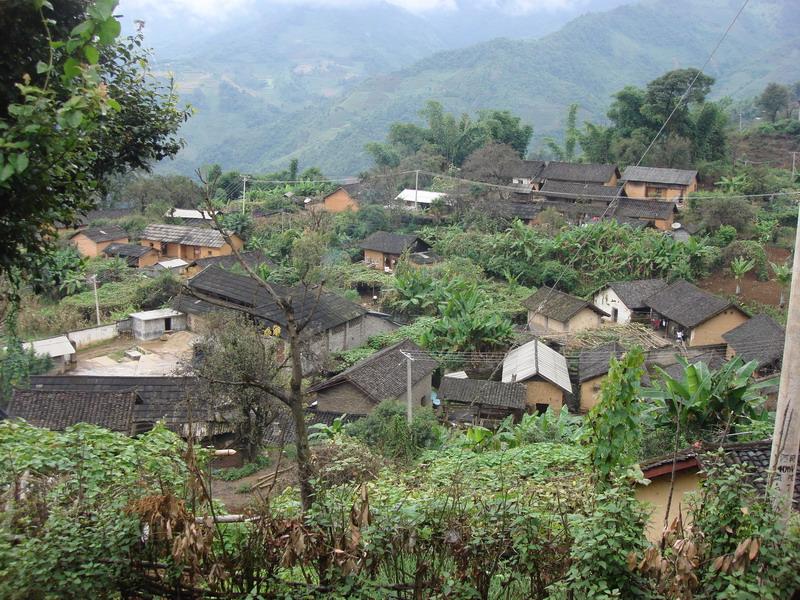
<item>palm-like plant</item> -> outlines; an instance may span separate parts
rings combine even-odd
[[[719,181],[715,182],[715,185],[723,191],[727,193],[735,193],[739,191],[749,183],[747,176],[743,174],[732,176],[722,176]]]
[[[736,281],[736,289],[735,294],[738,295],[741,293],[741,281],[746,274],[755,267],[755,261],[752,259],[747,259],[741,256],[734,258],[731,262],[730,267]]]
[[[770,262],[770,265],[775,275],[775,279],[780,285],[780,295],[779,306],[783,307],[785,303],[785,293],[791,281],[792,274],[791,271],[791,267],[787,264],[778,264]]]

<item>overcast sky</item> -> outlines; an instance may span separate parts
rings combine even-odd
[[[263,7],[275,3],[295,5],[352,6],[376,3],[383,0],[225,0],[221,2],[217,0],[121,0],[120,10],[129,17],[138,18],[140,10],[142,15],[188,13],[198,17],[219,19],[221,15],[243,8]],[[384,0],[413,12],[420,13],[433,10],[457,10],[459,5],[470,5],[493,8],[514,14],[529,13],[541,10],[549,11],[576,8],[590,5],[592,0]]]

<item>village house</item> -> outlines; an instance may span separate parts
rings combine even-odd
[[[580,202],[586,204],[596,204],[604,208],[615,199],[624,195],[622,186],[613,185],[611,186],[600,183],[589,183],[570,181],[548,180],[541,187],[536,195],[549,200],[556,201]]]
[[[544,413],[549,407],[557,415],[566,402],[566,395],[572,393],[572,388],[566,358],[554,350],[536,339],[509,351],[502,364],[502,383],[524,383],[526,388],[526,411]]]
[[[214,220],[212,213],[207,211],[194,209],[172,208],[165,213],[163,217],[179,220],[184,225],[196,226],[213,225]],[[218,212],[214,214],[220,214]]]
[[[611,216],[619,221],[641,226],[654,228],[664,232],[671,231],[677,209],[676,205],[671,202],[655,202],[624,197],[618,200]]]
[[[684,280],[680,280],[661,289],[645,300],[645,304],[651,308],[650,316],[653,327],[661,331],[670,339],[681,341],[688,346],[702,346],[720,344],[726,344],[723,335],[747,321],[749,317],[744,311],[729,301],[709,293]]]
[[[137,402],[141,402],[133,391],[110,392],[50,390],[14,390],[13,395],[8,407],[9,418],[23,419],[31,425],[56,431],[62,431],[68,427],[81,423],[91,424],[128,435],[134,435],[135,431],[133,415]]]
[[[674,202],[682,202],[688,194],[697,190],[697,171],[677,169],[634,166],[628,166],[622,176],[626,195],[631,198],[669,201]]]
[[[647,485],[637,485],[635,492],[637,499],[652,507],[648,526],[646,532],[648,539],[655,542],[659,539],[666,515],[670,521],[675,517],[680,509],[686,520],[687,494],[698,491],[704,476],[704,469],[709,460],[709,454],[721,448],[718,444],[698,449],[687,449],[676,455],[674,489],[669,515],[665,514],[670,491],[673,467],[673,454],[651,459],[639,464],[645,478],[651,482]],[[770,439],[761,441],[725,444],[721,446],[723,453],[723,462],[726,466],[747,465],[754,470],[753,483],[757,489],[763,490],[768,473],[772,443]],[[793,507],[796,511],[800,506],[800,470],[795,479]],[[685,520],[687,526],[691,522]]]
[[[146,227],[140,237],[140,245],[154,249],[158,252],[159,257],[178,258],[188,261],[208,257],[229,255],[234,251],[226,241],[222,233],[214,229],[175,225],[150,224]],[[234,234],[230,234],[230,239],[238,251],[243,245],[242,240]]]
[[[439,201],[446,202],[447,195],[444,193],[424,190],[410,189],[405,189],[397,195],[395,199],[407,210],[422,212],[429,210],[434,202]]]
[[[605,312],[611,315],[611,321],[622,324],[633,321],[644,322],[649,321],[650,309],[645,303],[645,299],[666,287],[667,283],[661,279],[647,279],[643,280],[623,281],[610,283],[594,294],[593,303]]]
[[[412,254],[429,250],[430,246],[425,242],[413,234],[398,234],[382,231],[376,231],[360,243],[359,247],[364,250],[364,262],[369,266],[391,272],[395,269],[397,262],[404,253]]]
[[[586,413],[594,407],[600,400],[600,394],[602,383],[606,380],[612,358],[618,359],[623,355],[625,350],[616,341],[593,348],[581,349],[578,359],[578,380],[579,388],[578,409],[580,413]]]
[[[568,332],[572,333],[601,326],[603,317],[608,317],[607,313],[590,302],[543,285],[524,301],[523,305],[528,309],[528,326],[531,331],[538,332]]]
[[[153,248],[147,247],[136,244],[126,243],[111,243],[102,252],[104,256],[111,258],[119,258],[125,261],[130,267],[139,268],[154,266],[159,260],[158,252]]]
[[[131,324],[131,331],[135,339],[145,341],[157,339],[169,332],[186,330],[187,326],[187,320],[185,314],[170,308],[163,308],[154,310],[132,313],[130,314]]]
[[[31,350],[38,356],[46,356],[52,359],[54,371],[64,372],[73,368],[77,361],[76,349],[68,337],[63,335],[53,337],[29,342],[22,343],[23,350]]]
[[[293,297],[295,317],[300,322],[310,319],[300,338],[304,343],[303,357],[308,370],[319,369],[331,353],[360,347],[372,336],[394,330],[397,326],[384,315],[372,312],[334,293],[298,286],[290,287],[272,283],[273,290],[282,297]],[[234,273],[213,264],[187,281],[188,294],[181,294],[175,304],[174,309],[187,314],[189,330],[202,328],[205,318],[211,313],[226,309],[239,311],[251,316],[265,332],[269,328],[275,336],[285,341],[286,316],[284,312],[270,295],[251,277]]]
[[[235,253],[230,255],[209,257],[192,260],[187,266],[186,270],[187,276],[193,276],[209,266],[215,265],[225,269],[242,269],[240,262]],[[239,257],[250,267],[256,269],[259,265],[264,264],[268,265],[271,269],[275,264],[260,250],[253,251],[245,251],[239,253]]]
[[[620,177],[620,173],[616,165],[608,164],[575,163],[556,161],[549,161],[541,171],[540,178],[545,184],[552,181],[591,183],[607,186],[615,186]]]
[[[358,211],[360,207],[358,197],[361,185],[357,183],[353,184],[348,184],[340,187],[323,197],[320,207],[326,211],[336,213],[347,211]]]
[[[409,359],[403,352],[411,353],[411,369],[412,399],[414,407],[431,406],[432,374],[437,367],[437,362],[409,340],[405,340],[375,353],[335,376],[309,388],[307,392],[315,394],[315,406],[321,412],[355,415],[369,415],[381,401],[396,401],[407,405],[407,367]]]
[[[784,349],[785,339],[785,331],[783,327],[766,314],[760,314],[754,316],[740,325],[722,335],[723,340],[727,343],[726,358],[730,360],[737,355],[745,362],[757,361],[759,375],[768,375],[780,372]]]
[[[522,186],[530,186],[531,191],[540,189],[541,183],[541,174],[546,164],[544,161],[536,160],[521,160],[519,166],[515,166],[515,170],[511,172],[511,180],[512,184]]]
[[[449,375],[442,378],[438,391],[438,396],[442,404],[445,419],[452,422],[483,424],[488,421],[493,424],[498,423],[509,416],[513,417],[514,421],[519,421],[527,409],[527,389],[524,384],[473,379]]]
[[[212,406],[203,395],[196,379],[189,377],[155,376],[108,376],[75,375],[71,376],[31,376],[28,392],[34,395],[28,401],[32,407],[39,393],[46,402],[52,402],[50,394],[60,394],[55,398],[73,397],[71,401],[77,406],[88,397],[92,400],[81,408],[82,422],[96,423],[109,417],[109,412],[101,396],[135,393],[136,400],[133,406],[130,434],[135,435],[150,431],[160,420],[166,427],[185,438],[192,434],[198,438],[219,446],[230,440],[235,424],[233,410],[230,414]],[[25,391],[15,389],[14,398]]]
[[[109,225],[107,226],[93,227],[80,230],[70,236],[70,242],[77,250],[81,256],[90,257],[99,257],[110,244],[126,244],[128,241],[128,235],[126,231],[117,225]]]

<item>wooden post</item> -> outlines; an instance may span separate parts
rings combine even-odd
[[[793,262],[786,332],[775,425],[773,436],[770,464],[770,472],[773,478],[772,483],[777,493],[775,500],[775,509],[787,517],[791,514],[794,484],[797,473],[797,457],[800,445],[800,261],[796,253],[800,247],[800,214],[799,214]]]

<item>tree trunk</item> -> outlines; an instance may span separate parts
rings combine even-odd
[[[741,289],[740,280],[737,279],[735,294],[735,295],[739,295],[741,291]]]
[[[779,307],[782,309],[785,303],[785,293],[783,289],[782,288],[780,294]]]
[[[313,502],[314,492],[311,481],[313,475],[303,399],[302,386],[303,369],[302,365],[301,342],[292,307],[288,307],[286,311],[287,321],[287,331],[291,356],[291,365],[292,373],[290,383],[290,404],[296,432],[296,455],[298,466],[298,475],[302,509],[305,514],[310,509]]]

